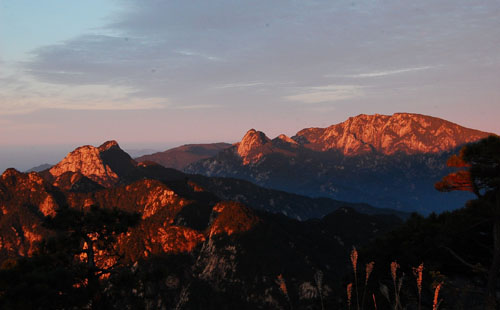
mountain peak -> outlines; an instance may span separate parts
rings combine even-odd
[[[114,140],[104,142],[102,145],[101,144],[98,148],[99,151],[102,152],[106,151],[112,148],[120,148],[118,142]]]
[[[264,144],[270,141],[270,139],[263,132],[259,131],[256,130],[252,128],[253,129],[248,130],[241,142],[242,143],[246,144],[251,143]]]
[[[307,128],[298,132],[294,140],[301,141],[303,145],[314,150],[323,151],[334,149],[340,150],[346,155],[355,155],[375,151],[388,155],[400,152],[408,154],[423,153],[436,153],[454,148],[467,143],[478,140],[489,135],[488,133],[463,127],[448,121],[434,117],[420,114],[406,113],[396,113],[392,115],[382,115],[378,114],[370,115],[362,114],[352,117],[341,123],[333,125],[327,128]]]
[[[279,136],[274,139],[276,139],[281,141],[284,142],[295,145],[298,144],[297,142],[284,134],[280,134]]]
[[[17,169],[13,168],[8,168],[3,172],[2,177],[3,179],[8,178],[13,176],[17,176],[21,174]]]
[[[128,154],[121,150],[117,142],[112,140],[104,143],[98,147],[88,145],[80,147],[71,152],[61,161],[50,169],[49,172],[57,182],[57,179],[68,172],[75,173],[79,173],[93,181],[105,187],[110,187],[118,183],[120,175],[124,175],[131,171],[137,164],[132,160]]]
[[[244,165],[256,161],[262,157],[264,149],[271,148],[271,140],[262,132],[254,129],[250,129],[245,135],[242,140],[238,143],[237,148],[237,152],[243,159]]]
[[[67,172],[80,173],[83,175],[105,187],[109,187],[117,183],[119,179],[118,175],[112,171],[110,167],[104,163],[100,155],[100,149],[90,145],[86,145],[78,148],[71,152],[61,161],[50,169],[49,172],[56,179]]]

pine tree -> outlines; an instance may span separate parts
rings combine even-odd
[[[486,293],[486,309],[496,309],[496,285],[498,274],[500,267],[500,137],[496,136],[490,136],[475,143],[467,145],[461,149],[460,154],[452,156],[447,162],[448,166],[457,168],[457,171],[449,174],[435,185],[436,189],[443,192],[458,190],[472,191],[478,198],[470,205],[481,209],[486,220],[490,220],[492,224],[493,244],[493,255],[488,274]]]

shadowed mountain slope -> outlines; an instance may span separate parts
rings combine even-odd
[[[345,262],[352,245],[365,243],[399,225],[402,221],[394,215],[370,215],[360,214],[349,208],[340,208],[323,219],[297,221],[284,216],[250,208],[240,202],[223,200],[196,183],[195,178],[155,164],[135,164],[132,172],[106,187],[101,186],[82,173],[88,171],[88,162],[78,162],[83,170],[67,171],[62,174],[92,182],[95,187],[82,191],[62,188],[53,183],[53,177],[44,178],[38,173],[22,173],[10,168],[0,178],[0,265],[8,266],[2,262],[36,255],[38,243],[55,233],[44,226],[45,217],[54,217],[60,208],[67,207],[85,212],[95,207],[112,208],[139,213],[141,220],[137,226],[120,235],[108,250],[95,252],[97,267],[117,266],[109,278],[102,278],[120,289],[101,293],[115,306],[141,303],[142,307],[152,305],[183,309],[201,308],[214,309],[224,305],[255,308],[281,308],[289,302],[310,308],[318,304],[320,296],[312,281],[320,269],[325,276],[321,286],[321,297],[326,305],[335,305],[338,301],[334,294],[340,290],[340,278],[346,270]],[[275,281],[280,274],[286,278],[289,294],[286,298]],[[120,277],[127,277],[124,283]],[[122,171],[114,166],[115,171]]]
[[[181,170],[185,168],[186,166],[199,160],[212,157],[222,150],[229,148],[232,144],[224,143],[215,143],[211,144],[189,144],[167,150],[162,152],[158,152],[150,155],[146,155],[136,158],[136,161],[140,162],[145,161],[153,161],[165,167]]]

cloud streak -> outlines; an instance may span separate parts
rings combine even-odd
[[[33,80],[28,77],[13,74],[6,76],[0,76],[0,81],[4,87],[0,91],[0,115],[24,114],[46,109],[75,110],[137,110],[164,109],[170,105],[169,101],[165,98],[137,98],[133,96],[134,90],[128,87],[123,87],[100,85],[94,85],[90,86],[86,85],[74,86],[70,88],[55,84],[48,84]]]
[[[172,109],[183,110],[195,110],[214,109],[220,108],[222,107],[221,105],[213,104],[197,104],[195,105],[183,105],[173,106]]]
[[[333,77],[356,78],[366,78],[383,77],[401,74],[426,70],[433,68],[433,66],[424,66],[420,67],[415,67],[407,68],[392,70],[386,70],[370,72],[356,74],[346,75],[326,75],[326,77]]]
[[[241,88],[248,88],[266,85],[266,83],[262,82],[248,82],[246,83],[231,83],[220,85],[213,88],[218,89],[222,89]]]
[[[285,100],[295,101],[307,104],[327,103],[331,103],[344,100],[362,97],[364,94],[363,87],[358,85],[329,85],[325,86],[320,86],[314,87],[300,88],[296,94],[285,96]]]

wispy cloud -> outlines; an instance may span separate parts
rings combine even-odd
[[[240,88],[247,88],[265,85],[267,85],[263,82],[248,82],[246,83],[230,83],[221,85],[214,87],[217,89],[221,89]]]
[[[212,61],[222,61],[223,59],[219,57],[213,56],[191,50],[177,50],[176,53],[183,56],[196,57]]]
[[[102,85],[88,85],[74,86],[70,89],[64,86],[39,82],[25,76],[21,76],[13,74],[6,76],[0,76],[0,81],[4,86],[0,91],[0,115],[23,114],[45,109],[76,110],[134,110],[161,109],[169,106],[169,101],[164,98],[139,98],[132,96],[135,90],[128,87],[117,87]]]
[[[219,108],[223,107],[221,105],[213,104],[197,104],[193,105],[182,105],[174,106],[170,107],[173,109],[182,110],[192,110],[211,109]]]
[[[406,68],[394,70],[390,70],[378,71],[361,73],[357,74],[339,75],[336,74],[326,75],[326,77],[334,77],[355,78],[363,78],[382,77],[412,72],[419,71],[427,70],[433,68],[432,66],[424,66],[422,67],[418,67]]]
[[[161,109],[165,108],[165,99],[134,99],[123,102],[116,102],[104,100],[96,100],[88,102],[73,102],[69,103],[70,100],[62,98],[42,98],[42,99],[33,97],[23,98],[7,98],[0,95],[0,101],[6,100],[7,103],[2,103],[0,110],[0,115],[24,114],[34,112],[38,110],[48,109],[69,110],[90,110],[103,111],[107,110],[111,111],[126,110],[140,110]]]
[[[363,87],[358,85],[329,85],[325,86],[311,87],[300,88],[296,94],[287,96],[284,98],[292,101],[296,101],[308,104],[320,103],[333,102],[355,98],[360,97],[364,95]]]
[[[293,84],[293,82],[289,82],[269,81],[251,81],[247,82],[229,83],[228,83],[215,86],[214,89],[241,89],[259,87],[271,87],[289,85]]]

